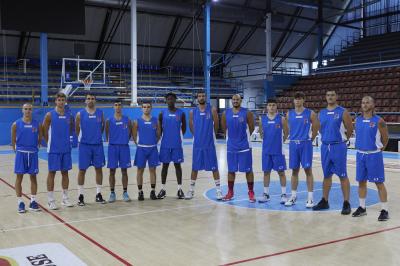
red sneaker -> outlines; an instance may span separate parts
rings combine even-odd
[[[233,200],[234,196],[234,194],[233,190],[229,190],[227,194],[221,199],[224,201],[228,201]]]
[[[248,193],[249,198],[249,202],[253,203],[256,202],[255,195],[254,196],[254,191],[252,190],[251,189]]]

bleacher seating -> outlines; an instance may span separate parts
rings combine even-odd
[[[325,95],[326,91],[331,89],[336,91],[338,95],[339,104],[345,107],[351,112],[356,113],[360,111],[361,102],[362,96],[369,95],[375,98],[376,112],[389,112],[382,117],[389,122],[400,122],[400,115],[389,114],[392,112],[400,112],[400,67],[391,67],[389,68],[379,68],[364,70],[340,72],[334,73],[313,75],[301,78],[297,83],[277,97],[278,105],[279,109],[286,112],[288,109],[293,108],[293,97],[295,92],[300,91],[306,93],[306,100],[305,105],[313,110],[318,111],[326,106]]]

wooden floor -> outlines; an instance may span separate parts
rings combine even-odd
[[[380,207],[378,203],[367,208],[368,215],[360,218],[341,216],[339,211],[329,211],[323,212],[274,210],[240,207],[222,203],[218,203],[206,198],[203,193],[208,189],[213,188],[213,182],[208,172],[200,172],[194,200],[176,200],[176,185],[174,169],[171,165],[167,183],[167,199],[152,201],[148,199],[150,186],[147,171],[145,177],[146,182],[144,187],[146,200],[142,202],[137,202],[136,169],[132,168],[129,172],[129,186],[128,191],[133,201],[129,203],[121,202],[121,184],[117,177],[116,189],[119,201],[111,204],[101,205],[94,203],[95,187],[93,168],[89,170],[85,181],[87,207],[61,208],[55,211],[44,210],[39,213],[28,212],[22,215],[17,213],[14,186],[13,162],[14,154],[7,152],[9,147],[2,146],[0,150],[0,250],[41,243],[60,243],[88,265],[120,265],[124,264],[147,265],[273,265],[400,265],[400,157],[398,153],[388,155],[385,159],[387,187],[388,188],[390,220],[386,222],[377,222]],[[42,206],[47,206],[46,178],[47,172],[47,161],[40,160],[39,188],[38,199]],[[191,145],[184,145],[185,162],[183,166],[184,180],[184,192],[188,190],[191,165]],[[218,143],[217,148],[222,184],[226,184],[227,167],[226,162],[226,145]],[[253,150],[254,171],[257,181],[262,181],[260,144],[256,146]],[[76,185],[77,164],[70,173],[70,196],[75,202],[77,195]],[[319,153],[314,151],[314,172],[316,181],[322,181],[322,174]],[[356,185],[355,178],[354,155],[349,155],[348,171],[352,185]],[[104,170],[103,196],[108,199],[108,171]],[[59,206],[61,197],[60,188],[60,177],[58,173],[55,193]],[[29,194],[29,177],[24,178],[24,192]],[[157,193],[160,187],[160,168],[157,169]],[[244,174],[239,174],[236,182],[244,182]],[[263,185],[259,182],[256,189],[261,190]],[[316,192],[321,190],[320,185],[315,187]],[[277,180],[277,175],[273,174],[273,180]],[[290,192],[290,181],[286,189]],[[304,180],[303,172],[300,180]],[[280,200],[276,196],[273,201]],[[370,188],[375,189],[373,183]]]

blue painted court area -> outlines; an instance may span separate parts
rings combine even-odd
[[[215,197],[215,188],[210,189],[205,192],[204,195],[207,199],[214,201],[220,204],[235,206],[245,208],[252,208],[279,211],[313,211],[304,207],[307,199],[307,189],[305,181],[299,181],[297,196],[297,201],[295,205],[291,207],[286,207],[282,204],[280,204],[280,200],[281,190],[279,181],[271,181],[270,188],[270,192],[271,200],[266,203],[250,203],[248,200],[248,194],[247,183],[235,183],[234,192],[235,190],[235,199],[227,202],[217,201]],[[330,193],[329,200],[330,209],[324,211],[341,211],[343,200],[341,188],[339,183],[333,183]],[[368,206],[379,203],[378,191],[373,189],[368,189],[366,204]],[[350,201],[352,208],[358,207],[358,186],[351,186]],[[314,182],[314,199],[316,204],[322,197],[322,182]],[[254,189],[257,198],[261,197],[263,192],[263,181],[254,182]],[[225,195],[227,191],[227,186],[222,186],[223,195]],[[289,189],[290,184],[287,188]]]

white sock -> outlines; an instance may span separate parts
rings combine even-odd
[[[292,190],[291,193],[291,197],[294,197],[292,198],[297,197],[297,191],[296,190]]]
[[[285,186],[281,186],[281,194],[286,194],[286,187]]]
[[[359,198],[359,202],[360,206],[361,207],[365,209],[366,207],[366,202],[365,204],[366,200],[365,198]]]
[[[179,191],[182,187],[182,185],[178,185],[178,189]]]
[[[36,201],[36,195],[33,195],[32,193],[31,198],[31,202]]]
[[[218,180],[214,180],[216,188],[218,191],[220,188],[220,179],[216,179]]]
[[[101,192],[102,185],[96,184],[96,194],[102,193]]]
[[[78,191],[79,195],[83,195],[84,193],[84,189],[83,185],[78,185]]]
[[[195,180],[191,180],[190,186],[190,190],[193,191],[194,191],[194,189],[196,181]]]
[[[19,205],[21,202],[23,202],[23,201],[22,197],[17,197],[17,201]]]
[[[62,196],[63,199],[68,199],[68,190],[67,189],[63,189]]]
[[[164,184],[162,184],[162,190],[167,190],[165,189],[166,185]]]
[[[54,201],[54,191],[48,191],[48,200],[49,202]]]
[[[381,209],[384,210],[388,211],[387,202],[381,202]]]
[[[313,192],[308,192],[308,201],[312,201],[313,199]]]
[[[265,187],[264,185],[264,194],[269,194],[269,187]]]

